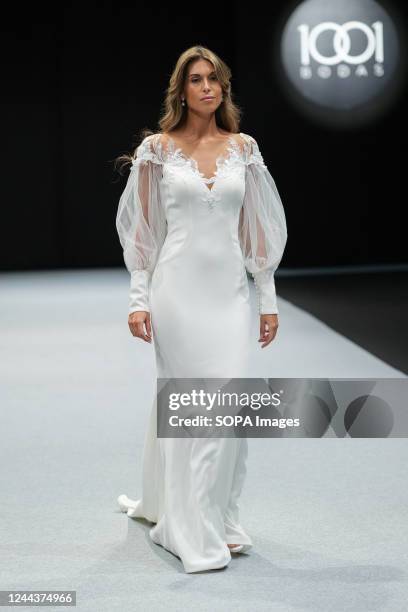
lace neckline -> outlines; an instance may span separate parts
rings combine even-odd
[[[168,152],[174,157],[180,159],[189,164],[196,175],[204,182],[206,190],[211,192],[214,188],[208,185],[214,184],[218,176],[221,167],[229,161],[235,153],[241,154],[240,146],[232,135],[228,136],[226,150],[221,154],[216,157],[215,161],[216,169],[214,174],[210,177],[206,177],[203,172],[200,171],[197,160],[191,156],[184,153],[181,147],[177,147],[173,138],[168,134]]]

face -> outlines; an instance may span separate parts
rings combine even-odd
[[[190,63],[188,68],[183,98],[185,98],[186,106],[199,112],[214,112],[222,101],[222,90],[221,85],[215,73],[212,63],[204,59],[200,59]]]

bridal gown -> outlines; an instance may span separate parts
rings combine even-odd
[[[247,271],[251,273],[256,285],[258,314],[278,313],[274,276],[283,254],[287,238],[284,210],[276,187],[254,138],[242,133],[229,135],[224,152],[215,160],[216,174],[208,178],[201,172],[196,160],[179,149],[169,134],[156,133],[145,137],[137,149],[126,185],[119,202],[116,225],[124,254],[124,260],[131,277],[129,312],[146,311],[150,313],[158,378],[245,378],[250,347],[251,315]],[[178,557],[187,573],[224,567],[231,561],[231,554],[227,544],[243,544],[245,552],[253,546],[251,538],[240,523],[238,502],[246,474],[247,438],[157,438],[157,400],[155,396],[144,442],[141,495],[136,501],[122,494],[117,498],[121,509],[130,517],[142,517],[155,524],[149,531],[151,539]]]

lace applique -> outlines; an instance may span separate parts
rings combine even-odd
[[[244,140],[243,150],[232,135],[229,139],[229,145],[225,154],[217,157],[216,162],[216,170],[213,176],[208,178],[199,169],[197,161],[193,158],[184,154],[181,148],[176,147],[173,139],[169,137],[168,146],[164,148],[159,133],[149,135],[142,142],[137,149],[136,156],[132,161],[132,165],[136,165],[143,161],[152,161],[158,164],[162,164],[170,162],[176,165],[183,166],[187,165],[206,184],[210,184],[215,182],[218,176],[224,175],[237,165],[243,163],[247,164],[255,163],[266,169],[267,167],[265,163],[256,141],[252,136],[240,132],[240,135]],[[208,191],[212,191],[214,187],[210,190],[207,186]]]
[[[240,146],[232,136],[230,140],[230,145],[227,149],[227,153],[223,156],[219,157],[216,162],[217,166],[216,176],[221,177],[230,175],[232,171],[239,167],[242,167],[243,161],[244,163],[243,152]]]
[[[213,182],[214,184],[211,190],[205,188],[210,192],[201,198],[203,202],[209,205],[210,209],[213,209],[215,203],[219,203],[221,199],[217,187],[217,179],[226,178],[241,170],[244,164],[243,153],[239,145],[235,139],[231,136],[230,143],[225,154],[218,157],[216,161],[217,170],[214,176],[207,180],[200,172],[202,178],[208,183]]]
[[[260,166],[265,169],[268,169],[265,163],[256,140],[251,136],[241,133],[241,136],[243,136],[246,142],[246,148],[245,163],[248,165],[252,163],[258,164]]]
[[[137,149],[137,157],[131,161],[134,168],[143,162],[151,161],[157,164],[167,164],[177,167],[184,167],[188,169],[199,179],[205,190],[205,194],[201,196],[201,201],[212,210],[216,204],[220,202],[221,198],[217,188],[218,179],[225,178],[232,175],[244,166],[254,163],[265,169],[267,168],[255,139],[246,134],[239,132],[244,141],[243,148],[232,135],[228,139],[228,145],[225,153],[218,156],[215,161],[216,165],[216,170],[213,176],[207,177],[200,170],[197,161],[192,157],[185,154],[180,147],[177,147],[175,142],[170,136],[165,147],[161,140],[161,133],[151,134],[144,139]],[[207,186],[212,184],[211,189]]]
[[[176,146],[173,139],[169,137],[166,153],[163,153],[162,143],[158,140],[157,147],[160,151],[161,158],[171,165],[185,167],[195,175],[200,181],[206,193],[201,196],[201,201],[212,210],[217,202],[221,202],[221,197],[218,192],[217,185],[218,179],[229,175],[238,165],[242,168],[243,158],[241,148],[232,135],[228,138],[229,144],[225,153],[217,157],[215,161],[216,165],[216,170],[213,176],[207,177],[200,170],[197,162],[194,158],[183,153],[182,149]],[[208,184],[213,184],[212,188],[207,187]]]
[[[139,165],[141,162],[150,161],[155,163],[162,164],[163,163],[160,139],[154,137],[160,136],[157,134],[151,134],[144,139],[140,144],[137,149],[136,154],[136,158],[132,158],[132,165],[135,166]]]
[[[182,149],[176,146],[173,139],[169,138],[167,150],[167,160],[174,164],[188,167],[206,185],[213,184],[212,188],[205,187],[209,193],[213,192],[216,186],[215,184],[218,177],[225,174],[232,166],[238,160],[242,162],[242,157],[239,145],[231,135],[228,140],[229,144],[225,153],[218,156],[215,161],[216,166],[216,170],[213,176],[207,177],[199,169],[198,162],[194,158],[183,153]]]

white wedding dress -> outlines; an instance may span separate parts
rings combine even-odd
[[[183,153],[170,136],[157,133],[146,137],[138,147],[127,183],[120,200],[117,216],[117,229],[124,252],[124,259],[131,276],[129,312],[150,311],[158,378],[245,378],[250,346],[251,316],[247,270],[254,276],[257,292],[259,314],[278,312],[273,274],[282,258],[287,238],[285,214],[275,183],[264,162],[255,139],[243,133],[230,135],[224,154],[216,159],[216,172],[212,178],[205,177],[194,158]],[[179,557],[187,573],[224,567],[232,559],[227,543],[244,545],[244,551],[252,547],[252,540],[240,523],[238,501],[246,474],[247,438],[157,438],[156,398],[154,399],[144,446],[141,496],[135,501],[122,494],[118,499],[121,509],[131,517],[142,517],[155,524],[150,530],[151,539]]]

